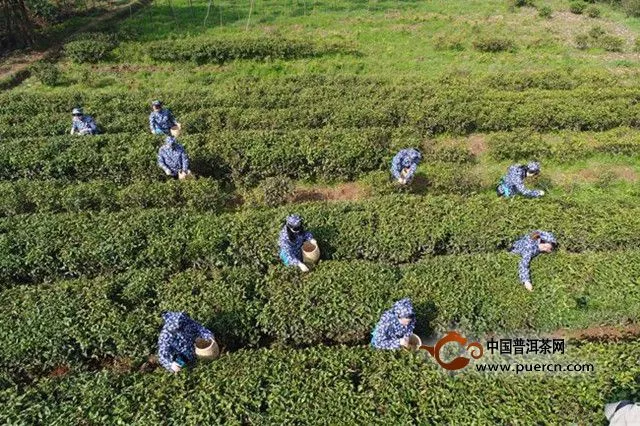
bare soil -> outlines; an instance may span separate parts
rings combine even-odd
[[[488,148],[486,142],[485,135],[475,134],[468,137],[468,145],[471,152],[474,156],[477,156],[484,153]]]

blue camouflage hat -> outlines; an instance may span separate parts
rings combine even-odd
[[[396,314],[399,318],[414,318],[415,316],[414,309],[411,301],[409,298],[405,298],[398,301],[394,304],[393,309]]]
[[[158,100],[155,100],[152,102],[152,106],[162,106],[162,101]]]
[[[297,231],[301,229],[302,225],[302,220],[300,216],[296,214],[294,214],[287,217],[286,222],[287,227],[293,231]]]
[[[537,174],[540,173],[540,166],[539,162],[529,162],[526,167],[528,172],[533,174]]]
[[[174,332],[180,329],[187,316],[185,312],[173,312],[170,311],[162,313],[162,317],[164,321],[164,328],[170,332]]]
[[[77,107],[72,110],[72,115],[83,115],[83,112],[82,108]]]

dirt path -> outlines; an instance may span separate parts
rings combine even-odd
[[[110,20],[124,14],[135,11],[151,2],[151,0],[132,0],[127,4],[117,7],[101,16],[91,20],[91,21],[44,51],[39,51],[27,53],[22,53],[18,52],[3,59],[0,65],[0,80],[10,79],[22,73],[24,78],[14,80],[14,84],[18,84],[29,76],[23,72],[32,64],[42,59],[55,56],[61,49],[65,41],[74,35],[91,30],[105,21]]]

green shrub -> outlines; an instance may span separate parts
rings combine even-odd
[[[588,6],[590,7],[586,8],[586,13],[589,17],[594,18],[599,18],[601,14],[601,10],[596,6]]]
[[[571,13],[578,14],[582,14],[584,11],[587,5],[582,1],[577,0],[579,1],[572,1],[570,4],[570,9]]]
[[[549,6],[543,6],[538,9],[539,16],[542,18],[549,19],[552,17],[553,11]]]
[[[39,80],[43,84],[49,86],[53,86],[57,85],[60,81],[61,73],[57,66],[53,63],[40,61],[31,67],[31,71],[35,78]]]
[[[73,62],[80,63],[86,63],[84,62],[95,63],[106,58],[113,48],[107,43],[95,40],[80,40],[67,43],[64,48],[65,53]]]
[[[526,6],[531,7],[535,7],[533,0],[513,0],[516,7],[524,7]]]
[[[625,40],[621,37],[616,36],[607,34],[601,37],[599,41],[599,46],[605,50],[611,52],[622,52],[625,44]]]
[[[480,85],[476,82],[453,80],[437,83],[414,82],[397,85],[383,83],[353,83],[348,80],[311,88],[306,85],[300,88],[285,82],[284,92],[274,83],[256,86],[247,83],[250,95],[244,96],[244,89],[234,88],[231,95],[211,95],[198,91],[170,95],[172,109],[179,112],[184,107],[189,122],[182,120],[185,127],[203,133],[219,131],[256,130],[266,131],[315,130],[338,131],[358,133],[354,130],[372,127],[389,129],[408,128],[421,136],[442,133],[465,134],[472,132],[500,131],[521,127],[533,127],[540,130],[572,129],[603,130],[622,125],[635,125],[637,113],[635,103],[638,87],[620,87],[611,74],[594,72],[570,73],[529,71],[509,74],[506,78]],[[99,119],[106,133],[138,133],[146,127],[147,100],[145,96],[120,93],[107,95],[74,93],[53,96],[48,94],[21,95],[19,99],[11,92],[7,95],[0,94],[0,136],[6,138],[62,135],[68,132],[69,110],[80,103],[89,111],[100,111]],[[505,89],[538,88],[547,90],[528,90],[526,94],[491,90],[504,82]],[[133,116],[120,114],[121,110],[136,111]],[[315,80],[302,80],[307,85]],[[575,87],[575,92],[565,90]]]
[[[434,46],[436,50],[441,51],[445,51],[449,50],[454,51],[461,51],[465,50],[465,41],[464,37],[458,34],[444,33],[446,34],[437,34],[434,38]]]
[[[588,34],[591,39],[595,42],[597,42],[601,40],[606,34],[606,32],[602,27],[598,26],[594,26],[589,30]]]
[[[61,16],[61,12],[65,13],[59,9],[61,8],[51,2],[47,0],[27,0],[26,4],[27,4],[31,16],[43,21],[49,24],[53,24],[59,21]]]
[[[151,58],[160,61],[193,61],[199,64],[208,63],[216,63],[221,64],[229,61],[243,59],[261,60],[272,59],[292,59],[310,57],[339,52],[349,53],[351,49],[343,44],[319,43],[311,40],[279,38],[275,37],[267,37],[265,38],[248,38],[211,40],[187,39],[172,42],[164,41],[151,44],[149,49]]]
[[[473,41],[473,45],[476,50],[483,52],[488,52],[493,53],[498,52],[507,51],[511,52],[515,50],[515,43],[511,39],[503,37],[492,36],[488,36],[484,35]]]
[[[111,51],[117,46],[117,41],[114,36],[102,33],[84,33],[77,37],[72,41],[65,44],[64,49],[65,53],[73,62],[80,63],[86,63],[84,62],[95,63],[106,58]]]
[[[258,185],[258,187],[252,190],[249,196],[245,201],[248,206],[255,207],[260,207],[264,206],[271,207],[275,207],[283,205],[290,199],[294,192],[294,183],[289,177],[268,177]]]
[[[461,374],[447,374],[429,357],[404,351],[375,351],[365,347],[324,347],[300,349],[266,349],[229,353],[212,363],[200,363],[192,370],[174,377],[161,370],[153,374],[138,372],[121,373],[116,371],[73,372],[64,377],[43,378],[28,386],[7,386],[2,398],[6,403],[0,415],[3,424],[54,424],[63,419],[70,424],[88,423],[87,418],[110,424],[315,424],[320,419],[329,424],[357,424],[378,425],[433,421],[442,424],[468,424],[470,411],[477,424],[508,424],[516,418],[521,424],[538,424],[542,420],[551,424],[570,424],[577,419],[586,424],[603,423],[603,403],[622,399],[637,400],[636,379],[640,373],[637,363],[638,343],[630,342],[616,345],[604,343],[587,343],[568,347],[566,357],[535,356],[535,363],[594,363],[596,372],[570,375],[530,373],[518,375],[474,372],[474,365],[492,362],[503,363],[505,356],[486,357],[473,363]],[[533,362],[516,356],[509,364]],[[551,398],[555,404],[542,404]]]
[[[621,4],[623,9],[628,16],[639,17],[640,15],[640,0],[621,0]]]
[[[50,285],[18,287],[1,292],[6,308],[0,312],[0,335],[10,344],[0,350],[0,362],[6,367],[40,370],[63,363],[78,367],[91,363],[91,357],[102,359],[109,356],[128,357],[137,364],[154,352],[163,310],[184,310],[212,330],[224,348],[254,347],[262,342],[292,346],[342,343],[351,345],[368,343],[373,328],[383,311],[399,298],[411,296],[418,316],[418,331],[422,336],[445,332],[453,327],[478,334],[496,332],[510,334],[552,331],[561,327],[580,328],[601,324],[617,324],[640,314],[640,307],[624,302],[635,290],[635,278],[639,271],[640,252],[632,250],[618,253],[558,253],[537,258],[532,265],[535,292],[531,295],[522,288],[517,276],[518,257],[507,253],[433,257],[414,264],[395,267],[387,264],[358,261],[322,261],[311,274],[303,275],[294,269],[277,266],[264,273],[249,267],[190,269],[176,275],[158,267],[87,279],[57,282]]]
[[[579,34],[574,37],[576,38],[575,39],[576,47],[581,50],[585,50],[589,48],[590,47],[590,43],[591,37],[587,34]]]
[[[390,196],[364,202],[298,205],[298,209],[321,244],[324,259],[361,259],[394,263],[405,263],[436,254],[450,254],[488,252],[504,249],[525,231],[536,225],[558,232],[564,246],[574,252],[631,248],[640,242],[637,230],[640,215],[636,208],[608,201],[598,202],[569,201],[562,199],[534,204],[523,198],[507,203],[490,193],[472,196]],[[161,265],[176,271],[192,265],[214,266],[225,265],[255,265],[263,268],[278,263],[276,241],[282,221],[290,209],[286,206],[280,209],[215,215],[193,213],[182,210],[143,210],[132,216],[129,212],[114,213],[17,216],[0,221],[0,281],[5,286],[68,277],[94,276],[106,272]],[[610,225],[612,221],[622,225],[613,234]]]
[[[412,188],[416,193],[427,192],[433,194],[470,194],[483,190],[480,178],[470,167],[461,165],[456,165],[441,163],[434,163],[425,166],[427,187],[423,189],[416,185]]]

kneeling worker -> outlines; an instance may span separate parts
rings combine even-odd
[[[93,117],[84,114],[82,108],[74,108],[72,111],[72,126],[70,134],[87,135],[94,135],[98,133],[97,125]]]
[[[302,262],[302,245],[309,240],[312,244],[317,245],[316,241],[311,233],[306,231],[302,219],[297,215],[291,215],[287,217],[285,224],[280,233],[279,239],[280,257],[283,262],[286,266],[297,266],[302,272],[308,272],[309,268]]]
[[[409,338],[413,333],[416,323],[414,309],[411,300],[408,298],[397,301],[392,308],[384,312],[376,326],[372,334],[371,345],[377,349],[398,349],[402,346],[409,347]]]
[[[183,146],[177,142],[175,138],[170,136],[165,139],[165,144],[161,146],[158,152],[158,164],[167,175],[173,178],[184,179],[191,174],[189,167],[189,158]]]
[[[409,149],[404,149],[398,152],[394,157],[392,161],[391,171],[393,178],[401,184],[405,185],[411,182],[422,157],[421,153],[415,149],[411,148]]]
[[[507,198],[520,194],[526,197],[538,198],[546,194],[541,190],[530,190],[526,188],[524,182],[526,177],[529,177],[539,175],[540,171],[540,164],[537,162],[531,162],[526,165],[522,165],[518,164],[510,166],[506,175],[502,177],[496,189],[499,196]]]
[[[213,333],[197,322],[192,319],[184,312],[165,312],[163,315],[164,325],[160,333],[158,342],[159,356],[159,361],[162,366],[170,372],[177,373],[187,364],[195,361],[195,342],[197,338],[209,340],[214,340]]]

